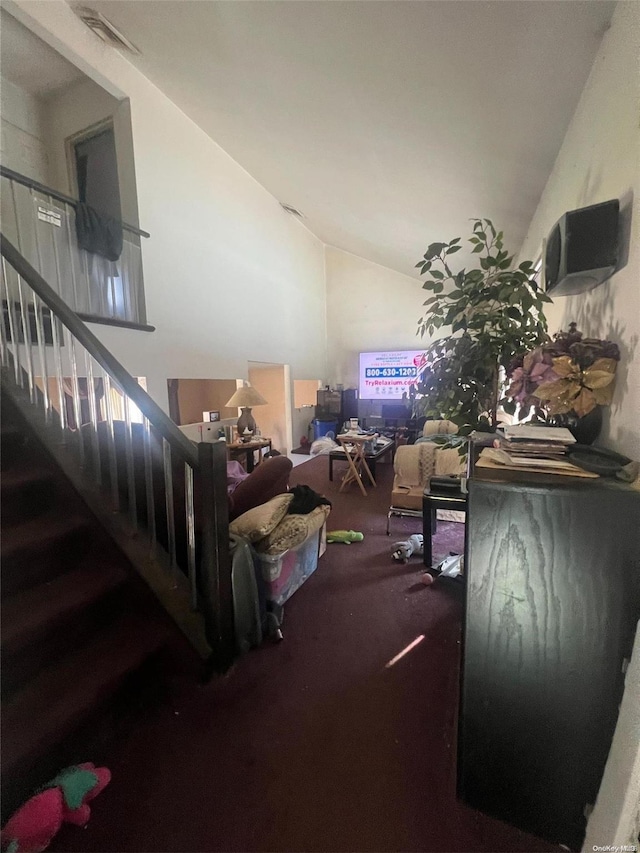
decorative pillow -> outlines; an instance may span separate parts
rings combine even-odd
[[[280,554],[302,543],[315,532],[321,528],[329,514],[331,508],[326,505],[321,505],[308,514],[287,514],[270,533],[255,546],[257,551],[271,555]]]
[[[286,515],[290,503],[293,498],[293,494],[288,493],[275,496],[270,500],[249,510],[230,523],[229,528],[231,533],[245,538],[254,543],[269,535],[278,525]]]

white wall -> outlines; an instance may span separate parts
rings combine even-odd
[[[0,128],[1,132],[0,157],[3,164],[11,169],[46,184],[48,177],[48,167],[44,128],[44,105],[40,99],[28,93],[18,86],[1,76],[0,81]]]
[[[291,377],[326,376],[326,311],[323,245],[297,221],[282,210],[278,202],[119,53],[102,43],[82,24],[64,2],[7,2],[7,9],[119,100],[129,97],[130,101],[140,226],[151,233],[151,239],[142,241],[148,318],[158,331],[149,334],[93,325],[93,331],[115,352],[133,375],[146,375],[151,395],[167,410],[167,377],[216,378],[246,377],[248,360],[291,364]]]
[[[615,845],[637,845],[640,822],[640,631],[637,629],[634,649],[626,676],[626,687],[612,744],[596,804],[588,823],[583,850],[587,853],[594,850],[596,846]]]
[[[557,299],[547,312],[552,333],[575,320],[586,334],[616,340],[622,352],[613,404],[607,412],[600,442],[639,460],[640,454],[640,3],[620,2],[603,41],[522,248],[522,255],[534,257],[542,238],[565,211],[617,197],[632,215],[629,254],[626,266],[605,283],[587,294]],[[640,784],[640,649],[637,642],[614,739],[595,808],[588,825],[584,851],[591,851],[594,845],[637,843]]]
[[[640,458],[640,85],[640,3],[622,1],[616,8],[611,27],[605,35],[591,72],[522,248],[522,255],[535,257],[542,239],[565,211],[618,197],[631,220],[627,265],[606,282],[587,294],[557,298],[547,310],[550,332],[565,328],[574,319],[586,335],[614,340],[619,344],[622,354],[612,406],[605,410],[605,422],[600,442],[634,458]]]
[[[345,388],[358,387],[358,353],[366,351],[419,349],[423,344],[427,347],[428,339],[416,336],[418,319],[422,316],[425,293],[418,278],[412,278],[333,247],[326,247],[328,376],[331,382],[343,384]]]

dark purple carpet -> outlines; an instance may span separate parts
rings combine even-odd
[[[319,457],[295,468],[291,485],[306,483],[335,501],[328,529],[351,528],[365,533],[363,544],[329,545],[318,570],[285,606],[284,642],[249,652],[226,677],[203,687],[187,684],[110,755],[113,783],[96,801],[88,829],[65,828],[54,845],[58,851],[539,851],[556,849],[460,804],[455,797],[456,717],[460,655],[461,585],[437,583],[429,589],[420,583],[421,560],[402,566],[391,561],[391,543],[420,528],[420,520],[392,519],[392,537],[384,535],[392,472],[390,464],[378,466],[378,486],[364,498],[353,485],[346,495],[338,495],[338,482],[328,483],[328,459]],[[438,556],[448,552],[454,539],[461,544],[462,525],[440,523],[434,551]],[[386,665],[416,640],[417,644],[391,667]]]

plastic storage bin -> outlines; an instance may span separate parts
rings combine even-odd
[[[310,576],[317,569],[320,547],[324,526],[310,537],[298,546],[277,555],[257,554],[266,588],[266,597],[268,601],[276,605],[283,605]]]
[[[316,418],[312,421],[314,433],[314,440],[317,440],[328,435],[329,432],[333,433],[333,438],[335,438],[337,427],[337,422],[335,419],[331,420],[325,420]]]

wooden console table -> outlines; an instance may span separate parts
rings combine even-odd
[[[270,438],[260,437],[247,442],[235,442],[226,444],[230,455],[245,454],[245,465],[247,473],[251,473],[255,468],[254,455],[255,450],[259,452],[259,459],[257,465],[262,461],[264,449],[271,450],[272,443]]]

